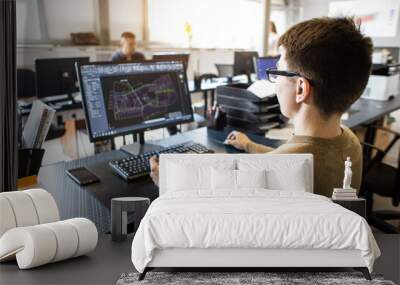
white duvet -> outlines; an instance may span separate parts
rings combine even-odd
[[[154,201],[142,221],[134,238],[132,246],[132,261],[136,269],[141,273],[152,258],[155,249],[175,248],[271,248],[278,249],[282,248],[291,249],[359,249],[367,267],[372,271],[374,260],[380,255],[380,251],[372,234],[368,223],[360,216],[332,202],[326,197],[305,192],[291,191],[280,191],[254,190],[240,191],[219,197],[211,196],[199,196],[196,191],[188,191],[177,193],[167,193]]]

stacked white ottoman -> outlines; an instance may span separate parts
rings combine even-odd
[[[60,220],[58,208],[51,194],[42,189],[29,189],[31,190],[8,192],[0,193],[0,262],[16,258],[18,265],[20,269],[27,269],[62,260],[86,254],[94,250],[97,244],[98,238],[98,233],[96,227],[90,220],[83,218],[77,218],[61,221]]]

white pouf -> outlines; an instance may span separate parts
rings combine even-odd
[[[98,239],[98,233],[94,224],[87,219],[80,218],[73,219],[46,224],[26,227],[20,227],[9,230],[0,238],[0,259],[8,260],[15,255],[18,265],[20,269],[26,269],[36,267],[45,264],[83,255],[95,249]]]
[[[59,221],[60,218],[58,208],[54,199],[50,193],[42,189],[29,189],[31,190],[8,192],[0,193],[0,262],[9,260],[16,259],[20,269],[26,269],[83,255],[95,249],[98,241],[98,233],[95,224],[86,218],[77,218],[61,221]]]

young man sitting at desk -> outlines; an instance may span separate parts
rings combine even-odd
[[[139,52],[136,52],[136,35],[130,32],[125,32],[121,34],[120,43],[120,50],[116,52],[112,55],[112,61],[140,61],[145,60],[145,58],[143,54]]]
[[[281,50],[281,56],[276,69],[267,71],[267,78],[276,84],[276,90],[282,114],[293,120],[294,126],[294,136],[284,144],[276,149],[254,143],[245,134],[234,131],[227,136],[227,143],[249,153],[267,153],[276,154],[299,153],[312,153],[314,157],[314,193],[327,196],[331,196],[334,187],[339,187],[342,183],[344,162],[349,155],[352,161],[353,177],[352,184],[353,188],[359,189],[361,181],[362,161],[361,145],[357,137],[347,128],[341,125],[341,116],[361,95],[367,83],[371,67],[372,42],[370,38],[364,37],[352,19],[346,18],[316,18],[298,24],[292,27],[284,34],[280,38],[278,43]],[[157,184],[158,178],[158,165],[156,159],[151,159],[152,171],[151,176]]]

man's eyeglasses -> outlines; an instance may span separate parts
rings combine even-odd
[[[274,83],[277,81],[277,77],[280,76],[293,77],[297,76],[302,77],[308,80],[311,85],[312,85],[312,81],[306,77],[297,72],[287,71],[279,70],[276,68],[270,68],[266,69],[266,79],[271,82]]]

